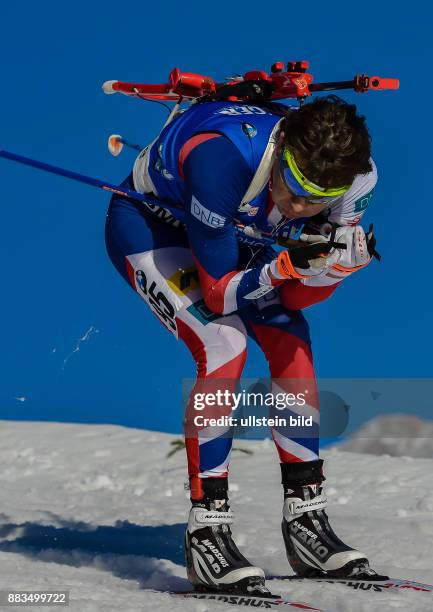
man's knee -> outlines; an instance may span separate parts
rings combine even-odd
[[[279,305],[274,307],[270,307],[268,312],[262,310],[260,325],[267,326],[273,328],[278,329],[282,332],[281,337],[281,341],[284,342],[284,333],[287,333],[298,338],[307,344],[311,344],[310,334],[310,330],[308,322],[301,311],[289,310]]]
[[[183,339],[191,352],[199,368],[199,375],[205,376],[217,372],[220,377],[232,378],[240,375],[244,366],[246,358],[247,333],[238,316],[234,315],[229,317],[222,317],[206,324],[189,320],[178,324],[180,332],[179,337]],[[181,319],[183,313],[179,313]]]

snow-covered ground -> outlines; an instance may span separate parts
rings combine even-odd
[[[189,504],[184,488],[185,460],[183,450],[166,460],[173,436],[112,426],[17,422],[2,421],[0,429],[0,589],[70,590],[70,609],[79,612],[135,612],[139,610],[188,610],[199,612],[237,609],[224,604],[200,601],[180,601],[150,589],[180,589],[188,587],[184,567],[182,541]],[[349,453],[334,448],[325,452],[329,514],[336,530],[347,542],[367,553],[373,566],[382,573],[433,583],[433,460]],[[234,530],[235,538],[245,554],[269,574],[290,574],[283,548],[280,526],[282,504],[278,463],[272,442],[240,442],[235,445],[255,451],[252,455],[234,452],[231,473],[231,503],[237,517]],[[341,585],[315,584],[295,584],[273,581],[270,585],[274,591],[333,610],[343,611],[433,610],[433,595],[414,592],[356,593]]]
[[[393,456],[404,456],[421,458],[423,457],[433,459],[433,421],[426,421],[414,415],[400,414],[392,414],[377,417],[371,420],[356,432],[346,441],[338,447],[342,450],[380,455],[387,454]]]

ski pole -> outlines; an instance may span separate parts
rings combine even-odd
[[[50,173],[65,177],[115,194],[124,197],[159,208],[165,209],[182,222],[185,220],[185,210],[162,199],[156,197],[150,194],[142,194],[134,190],[76,172],[37,160],[16,154],[6,150],[0,150],[0,157]],[[278,244],[281,246],[288,246],[293,242],[281,237],[264,234],[259,230],[246,227],[239,223],[234,225],[238,234],[256,241],[260,241],[264,245]],[[339,245],[336,243],[332,245],[338,248],[345,248],[344,245]]]
[[[62,176],[66,178],[108,191],[120,196],[124,197],[162,209],[166,210],[172,214],[181,221],[184,221],[185,215],[184,209],[167,202],[150,194],[142,194],[126,187],[117,185],[92,177],[34,159],[22,156],[6,150],[0,150],[0,157],[50,173]],[[267,237],[256,234],[253,238],[258,241],[261,240],[265,244],[272,244],[276,242],[274,238]],[[248,234],[238,227],[237,231],[243,235]]]
[[[126,146],[137,151],[141,151],[144,147],[137,144],[133,144],[121,136],[117,134],[111,134],[108,139],[108,149],[111,154],[116,157],[120,154],[124,146]]]
[[[164,201],[157,198],[149,194],[142,194],[134,190],[76,172],[60,167],[16,154],[6,150],[0,150],[0,157],[16,162],[36,168],[43,171],[58,175],[92,186],[141,202],[146,202],[150,204],[165,208],[170,212],[174,212],[178,215],[183,213],[183,209],[179,208],[172,204],[168,204]]]

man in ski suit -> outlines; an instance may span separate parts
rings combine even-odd
[[[256,105],[221,101],[193,105],[167,125],[155,141],[140,153],[124,185],[183,207],[182,221],[154,204],[145,205],[113,195],[107,218],[106,237],[108,253],[116,268],[174,336],[184,341],[196,362],[198,385],[208,384],[215,389],[221,379],[237,382],[246,361],[247,337],[255,339],[268,360],[273,392],[293,390],[293,380],[314,380],[309,331],[302,309],[328,298],[344,278],[368,264],[374,245],[358,224],[370,200],[378,176],[370,154],[370,138],[363,118],[356,115],[356,108],[331,95],[296,108],[273,104]],[[191,425],[194,409],[192,399],[185,414],[186,444],[192,506],[186,536],[188,578],[196,585],[241,590],[264,587],[264,572],[242,556],[231,537],[227,478],[231,445],[230,428],[195,428]],[[314,392],[307,408],[290,407],[290,414],[313,416],[313,433],[308,436],[291,435],[287,428],[271,430],[280,461],[284,496],[282,529],[288,559],[295,572],[302,576],[325,575],[362,577],[373,573],[364,554],[345,545],[332,531],[325,511],[326,499],[322,490],[323,475],[319,449],[319,405]],[[295,248],[278,252],[259,241],[260,231],[267,236],[281,235],[304,240]],[[328,246],[331,226],[334,240],[346,246],[345,250]]]

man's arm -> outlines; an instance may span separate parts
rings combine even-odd
[[[271,280],[267,273],[269,264],[263,264],[244,270],[239,270],[239,246],[233,221],[240,203],[252,179],[251,171],[235,145],[222,135],[214,134],[212,138],[208,133],[195,147],[184,147],[188,152],[188,156],[182,158],[182,170],[185,180],[185,192],[186,224],[192,251],[197,265],[203,296],[206,304],[214,313],[227,314],[247,306],[258,294],[282,283],[284,280]]]
[[[280,290],[281,303],[290,310],[299,310],[321,302],[329,298],[340,285],[342,281],[356,271],[366,266],[372,257],[365,257],[365,253],[360,253],[355,240],[350,240],[347,251],[341,254],[341,260],[333,267],[323,270],[322,274],[302,279],[289,281],[283,284]],[[350,189],[329,211],[328,220],[341,226],[340,233],[354,229],[360,222],[373,196],[373,191],[378,179],[377,168],[372,159],[372,171],[365,175],[358,175]],[[362,251],[364,244],[361,232],[361,239],[359,245]]]
[[[368,265],[374,255],[378,257],[375,249],[376,241],[372,229],[366,234],[360,225],[340,227],[336,231],[334,241],[347,245],[345,249],[331,249],[328,255],[322,260],[325,264],[322,272],[316,275],[285,283],[280,290],[281,303],[290,310],[302,309],[327,299],[335,290],[344,279]]]
[[[371,202],[378,177],[377,168],[372,158],[370,160],[373,170],[363,175],[357,175],[348,191],[336,202],[331,207],[328,216],[328,220],[341,226],[351,225],[352,226],[358,224],[361,220]]]

